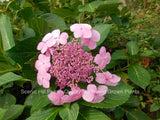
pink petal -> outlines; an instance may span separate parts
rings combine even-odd
[[[95,49],[96,47],[96,42],[91,40],[90,41],[88,45],[88,48],[91,49]]]
[[[94,93],[90,91],[84,91],[83,96],[82,96],[85,101],[90,102],[94,99]]]
[[[86,38],[82,38],[81,43],[83,45],[88,46],[88,45],[90,41],[90,39]]]
[[[99,32],[95,30],[91,30],[92,34],[91,40],[97,42],[100,40],[100,33]]]
[[[49,33],[45,35],[42,40],[44,42],[48,41],[47,40],[52,38],[52,34],[50,33]]]
[[[55,39],[51,39],[47,41],[46,44],[47,47],[51,47],[55,45],[56,44],[56,40]]]
[[[113,74],[111,79],[108,80],[108,82],[107,80],[105,84],[108,85],[112,86],[116,86],[119,82],[121,78],[116,75]]]
[[[43,47],[45,43],[44,42],[40,42],[37,47],[37,50],[41,50]]]
[[[78,29],[75,31],[74,32],[74,37],[76,38],[80,38],[82,35],[82,31]]]
[[[109,52],[107,52],[104,58],[105,58],[106,64],[109,64],[111,60],[111,56]]]
[[[97,90],[98,89],[96,93],[98,96],[102,96],[106,94],[108,89],[107,86],[103,85],[102,85],[98,86]]]
[[[46,52],[48,48],[46,44],[45,43],[42,49],[41,48],[41,53],[45,53]]]
[[[81,24],[82,29],[83,28],[90,29],[92,28],[91,25],[87,24],[83,24],[85,23]]]
[[[106,82],[105,77],[103,73],[96,73],[96,82],[101,83],[99,84],[104,84]]]
[[[60,36],[59,42],[64,45],[65,44],[67,43],[68,35],[66,32],[63,32]]]
[[[84,28],[82,29],[83,37],[84,38],[91,38],[92,37],[92,33],[90,29],[86,28]]]
[[[93,99],[94,100],[90,102],[93,103],[99,103],[103,101],[104,99],[104,97],[102,96],[97,96]]]
[[[103,46],[102,46],[99,51],[99,54],[103,56],[106,55],[106,48]]]
[[[99,55],[101,54],[97,54],[95,57],[94,62],[99,65],[100,63],[101,65],[101,61],[104,59]]]
[[[43,87],[45,88],[49,88],[50,86],[50,82],[48,81],[43,81]]]
[[[76,30],[81,28],[81,24],[75,23],[77,24],[74,24],[70,26],[70,30],[73,32],[76,31]]]
[[[58,29],[53,31],[52,30],[52,34],[54,38],[58,38],[60,35],[60,30]]]
[[[58,90],[57,93],[55,92],[50,93],[48,96],[49,100],[50,99],[54,105],[61,105],[65,103],[62,101],[62,98],[64,94],[65,93],[61,90]]]
[[[96,85],[92,84],[90,84],[87,86],[87,90],[92,92],[96,92],[97,90],[97,89]]]

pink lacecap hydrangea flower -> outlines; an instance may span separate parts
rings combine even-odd
[[[88,102],[94,103],[98,103],[104,100],[104,96],[107,92],[108,89],[106,85],[110,85],[113,86],[117,85],[121,78],[117,76],[108,72],[104,72],[102,69],[110,62],[111,58],[110,54],[106,51],[105,47],[101,47],[99,53],[94,58],[91,53],[85,52],[82,44],[86,46],[91,49],[96,48],[96,44],[100,39],[100,35],[98,31],[92,29],[91,25],[85,24],[73,24],[70,28],[74,34],[74,38],[72,42],[67,42],[68,34],[64,32],[60,34],[60,30],[55,30],[45,35],[40,43],[38,44],[37,49],[41,51],[41,53],[38,57],[38,59],[35,64],[35,68],[38,70],[37,77],[38,84],[43,86],[45,88],[50,88],[50,80],[52,77],[56,78],[55,83],[58,86],[59,90],[50,93],[48,96],[54,105],[63,105],[64,103],[68,103],[73,102],[81,98]],[[79,83],[84,83],[88,84],[87,89],[83,89],[79,87]],[[94,81],[102,85],[97,86],[92,83]],[[69,88],[68,93],[62,91]],[[96,74],[96,78],[95,80],[92,74]],[[81,44],[77,41],[81,38]],[[101,74],[100,69],[102,72]]]
[[[110,53],[108,52],[106,52],[106,48],[105,47],[101,47],[99,52],[100,53],[96,55],[94,61],[97,65],[98,63],[99,68],[101,69],[105,68],[106,65],[109,64],[109,63],[111,59]]]
[[[104,96],[107,92],[108,89],[107,86],[103,85],[98,86],[98,87],[97,89],[96,85],[92,84],[90,84],[87,86],[87,90],[85,91],[84,92],[83,96],[82,96],[84,100],[86,100],[88,102],[94,103],[98,103],[104,100]]]
[[[111,73],[107,71],[107,72],[100,73],[96,73],[96,81],[101,84],[105,84],[111,86],[116,86],[119,82],[121,78],[114,74],[111,74]]]

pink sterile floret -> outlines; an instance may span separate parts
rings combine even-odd
[[[37,78],[38,84],[43,86],[45,88],[49,88],[50,87],[50,83],[51,75],[48,73],[44,71],[42,72],[41,70],[39,73],[38,71]]]
[[[96,55],[94,61],[94,62],[99,65],[97,66],[101,69],[105,68],[106,65],[109,64],[109,63],[111,59],[110,53],[108,52],[106,52],[106,48],[105,47],[101,47],[99,52],[100,53]]]
[[[41,53],[45,53],[47,50],[49,48],[55,45],[58,45],[59,43],[62,44],[66,44],[67,43],[68,35],[66,32],[64,32],[60,34],[60,30],[57,29],[57,30],[52,31],[52,33],[49,33],[44,36],[42,40],[43,41],[39,43],[37,47],[37,50],[41,50]]]
[[[104,96],[107,92],[108,89],[107,86],[103,85],[98,86],[98,89],[94,84],[90,84],[87,86],[87,90],[85,92],[84,90],[83,96],[82,96],[85,101],[93,103],[98,103],[104,100]]]
[[[107,71],[107,72],[100,73],[96,73],[96,81],[101,84],[105,84],[111,86],[116,86],[120,80],[121,78],[114,74],[111,74],[111,73]]]
[[[75,87],[71,88],[71,91],[69,93],[69,95],[64,95],[63,97],[64,103],[68,103],[73,102],[81,98],[84,91],[85,90],[78,88],[80,87]]]
[[[56,91],[58,92],[51,92],[48,96],[48,97],[52,102],[54,105],[60,105],[64,104],[63,98],[64,94],[65,93],[61,90]]]
[[[48,71],[48,69],[49,69],[51,65],[50,61],[50,57],[43,54],[40,54],[38,57],[38,59],[35,64],[35,68],[39,71],[45,71],[43,70]]]
[[[73,33],[74,31],[74,37],[77,38],[83,37],[84,38],[91,38],[92,34],[91,29],[92,27],[88,24],[79,24],[77,23],[72,25],[71,24],[70,29]]]
[[[100,35],[99,32],[95,30],[91,30],[92,34],[91,38],[86,38],[82,37],[81,44],[86,45],[84,46],[88,46],[89,49],[95,49],[96,47],[96,41],[97,43],[100,39]]]

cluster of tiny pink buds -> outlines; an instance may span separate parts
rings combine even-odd
[[[72,42],[67,42],[68,34],[64,32],[60,34],[60,30],[55,30],[51,33],[46,34],[39,44],[38,43],[37,49],[41,51],[37,61],[36,60],[35,66],[38,71],[37,80],[39,84],[46,88],[50,88],[50,80],[52,77],[56,78],[55,83],[59,89],[57,92],[53,92],[48,95],[49,99],[51,100],[54,105],[61,105],[65,103],[73,102],[81,98],[88,102],[94,103],[98,103],[104,100],[104,96],[107,92],[108,88],[106,85],[114,86],[117,85],[121,78],[115,75],[116,74],[111,74],[109,71],[103,72],[103,70],[107,64],[109,64],[111,58],[110,53],[106,51],[105,47],[101,47],[99,53],[94,58],[91,53],[85,52],[82,45],[88,46],[88,48],[92,49],[96,48],[96,44],[100,39],[100,35],[98,31],[92,29],[91,25],[85,24],[73,24],[70,28],[74,34],[74,38]],[[79,87],[79,83],[84,83],[88,84],[86,89],[82,89]],[[71,91],[67,94],[64,93],[63,89],[65,89],[69,87]],[[101,85],[97,86],[91,83],[95,81]],[[78,42],[79,38],[81,38],[81,44]],[[96,78],[94,79],[93,75],[96,75]]]

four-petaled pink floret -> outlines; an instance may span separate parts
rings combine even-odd
[[[91,26],[87,24],[81,24],[75,23],[77,24],[73,24],[70,28],[70,30],[74,33],[74,37],[77,38],[81,38],[81,44],[87,46],[88,46],[89,49],[95,49],[96,47],[96,41],[97,43],[100,39],[100,35],[98,31],[94,30],[93,30]]]
[[[107,92],[108,89],[107,86],[103,85],[101,85],[97,87],[95,87],[97,86],[93,84],[89,84],[87,87],[87,90],[85,90],[83,96],[82,96],[85,101],[93,103],[98,103],[103,101],[104,100],[104,96]]]
[[[114,74],[111,74],[111,73],[107,71],[107,72],[100,73],[96,73],[96,80],[98,83],[107,85],[112,86],[116,86],[119,82],[121,78]]]
[[[57,30],[52,31],[52,33],[49,33],[44,36],[42,40],[43,41],[39,43],[37,47],[37,50],[41,50],[41,53],[45,53],[46,52],[48,48],[55,46],[53,45],[58,45],[59,43],[64,45],[65,44],[67,43],[68,35],[66,32],[64,32],[60,34],[60,30],[57,29]]]
[[[100,53],[96,55],[94,61],[97,65],[98,63],[98,67],[101,69],[104,69],[107,64],[109,64],[109,63],[111,59],[110,53],[108,52],[106,52],[106,48],[105,47],[101,47],[99,52]]]

